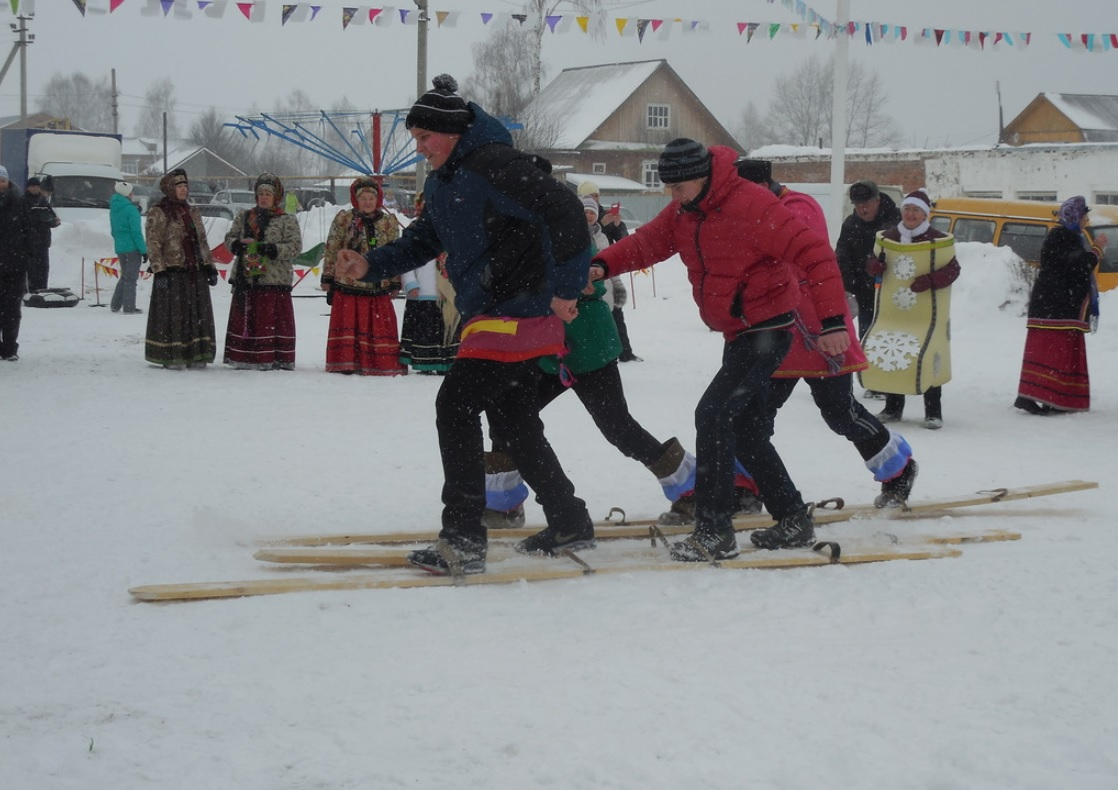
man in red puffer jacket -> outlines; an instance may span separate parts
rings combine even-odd
[[[801,275],[822,325],[818,345],[825,355],[842,356],[850,342],[844,320],[846,305],[840,273],[830,246],[765,188],[742,179],[735,168],[736,152],[726,147],[707,148],[685,137],[668,143],[659,159],[659,174],[674,199],[658,216],[627,237],[596,254],[591,267],[592,279],[649,267],[678,253],[685,264],[702,321],[725,337],[722,365],[696,407],[696,527],[692,535],[672,548],[672,558],[683,561],[726,559],[739,554],[732,523],[735,456],[754,477],[766,506],[777,522],[772,528],[752,532],[751,541],[760,548],[771,549],[806,545],[814,540],[813,517],[771,443],[775,413],[768,404],[769,380],[790,348],[793,313],[800,300]]]

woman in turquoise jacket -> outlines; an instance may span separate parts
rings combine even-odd
[[[148,250],[143,236],[139,209],[129,198],[133,190],[133,184],[121,180],[115,184],[115,192],[110,201],[110,222],[114,245],[120,267],[120,276],[111,299],[110,308],[114,313],[122,311],[126,314],[139,314],[143,312],[136,307],[137,281],[141,265],[147,258]]]

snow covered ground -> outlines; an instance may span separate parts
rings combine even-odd
[[[297,298],[298,354],[295,372],[163,371],[143,362],[144,317],[94,307],[94,294],[73,309],[25,310],[19,363],[0,363],[0,434],[4,441],[0,654],[0,785],[11,790],[410,788],[1067,788],[1110,790],[1118,785],[1118,678],[1112,669],[1118,649],[1118,507],[1108,491],[1118,469],[1118,295],[1103,294],[1101,331],[1089,339],[1093,404],[1087,414],[1039,418],[1012,409],[1025,330],[1005,255],[986,246],[961,245],[963,275],[953,289],[953,380],[944,390],[945,429],[925,431],[919,398],[909,399],[906,433],[922,466],[914,500],[1075,478],[1100,481],[1100,490],[986,507],[931,521],[888,526],[891,531],[1020,531],[1020,542],[967,546],[959,559],[793,570],[636,574],[498,587],[316,593],[167,605],[134,603],[126,590],[140,584],[282,576],[251,558],[259,538],[315,532],[425,530],[438,526],[441,475],[432,418],[438,378],[367,379],[324,374],[325,303],[319,298]],[[652,432],[693,445],[692,408],[718,362],[721,340],[700,325],[679,263],[636,278],[628,324],[641,363],[622,366],[631,407]],[[610,449],[573,396],[545,411],[549,437],[596,518],[617,504],[634,516],[655,516],[665,505],[649,472]],[[878,489],[852,447],[826,429],[802,386],[779,417],[776,442],[805,497],[868,501]],[[63,228],[52,252],[55,285],[80,285],[80,260],[109,254],[94,229]],[[222,337],[230,296],[224,283],[212,292]]]

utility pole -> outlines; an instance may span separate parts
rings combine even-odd
[[[419,10],[418,24],[417,59],[417,85],[416,100],[427,91],[427,47],[429,18],[428,13],[428,0],[413,0]],[[426,161],[421,157],[415,164],[415,198],[422,194],[426,171]]]
[[[27,117],[27,82],[26,49],[29,44],[35,42],[35,36],[28,31],[27,23],[33,18],[33,14],[24,12],[17,15],[18,23],[10,23],[11,32],[18,34],[18,39],[0,71],[0,83],[2,83],[18,51],[20,58],[21,86],[20,98],[20,127],[26,127]]]
[[[836,240],[842,221],[845,196],[845,150],[847,142],[847,91],[849,38],[846,28],[849,17],[850,0],[836,0],[835,24],[839,31],[836,37],[835,65],[833,74],[831,143],[830,198],[826,213],[829,234]]]
[[[113,125],[113,134],[119,133],[119,118],[118,99],[116,79],[116,71],[114,67],[111,71],[111,101]]]

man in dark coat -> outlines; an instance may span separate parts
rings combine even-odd
[[[417,99],[405,122],[431,169],[424,186],[424,211],[396,240],[361,255],[350,250],[339,250],[335,275],[370,281],[385,279],[414,268],[446,251],[446,269],[463,322],[458,354],[438,393],[435,411],[444,474],[442,528],[436,545],[409,553],[409,562],[437,574],[484,573],[488,537],[482,519],[486,503],[483,437],[480,416],[484,411],[493,430],[510,442],[509,451],[526,482],[535,490],[549,526],[516,546],[523,553],[552,555],[594,545],[593,523],[543,433],[538,404],[539,358],[563,351],[564,324],[577,316],[577,299],[589,281],[590,237],[581,202],[566,188],[542,172],[528,156],[513,148],[511,135],[497,119],[456,94],[457,83],[446,74],[433,79],[435,88]]]
[[[836,256],[846,292],[855,296],[858,308],[858,323],[859,337],[863,337],[872,323],[875,303],[875,278],[866,271],[866,261],[872,254],[877,232],[895,227],[901,222],[901,212],[891,197],[881,193],[874,181],[862,180],[852,185],[849,194],[854,207],[853,213],[844,220],[836,247]]]
[[[24,199],[28,214],[28,239],[29,251],[28,274],[28,288],[32,291],[48,289],[49,276],[49,250],[52,238],[52,229],[60,225],[61,221],[42,192],[40,178],[33,177],[28,179]]]
[[[28,260],[27,215],[25,205],[18,187],[9,181],[7,168],[0,166],[0,360],[18,361],[18,337],[21,319],[22,298],[26,290]]]

